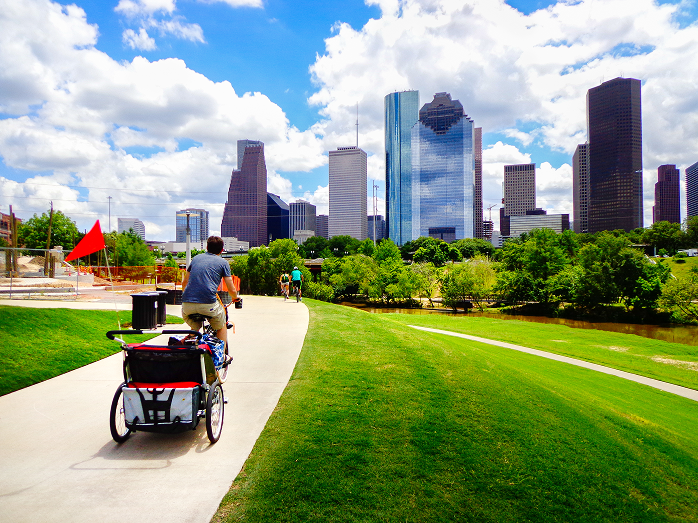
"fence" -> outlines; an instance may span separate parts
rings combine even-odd
[[[46,297],[70,294],[75,295],[78,280],[84,272],[76,274],[77,268],[63,261],[63,252],[61,248],[47,250],[43,249],[9,248],[0,248],[0,296],[4,297],[41,295]]]

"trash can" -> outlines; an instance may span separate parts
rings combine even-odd
[[[159,290],[154,292],[157,294],[157,324],[161,326],[166,325],[166,308],[168,293],[166,290]]]
[[[139,330],[148,330],[155,329],[157,325],[157,305],[158,293],[139,293],[137,294],[132,294],[132,328]]]

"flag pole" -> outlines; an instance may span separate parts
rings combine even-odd
[[[105,256],[105,261],[107,266],[111,287],[112,293],[114,300],[114,305],[117,318],[118,328],[121,331],[121,327],[117,305],[116,300],[116,296],[114,292],[113,279],[111,273],[106,248],[106,244],[104,248],[103,248]]]

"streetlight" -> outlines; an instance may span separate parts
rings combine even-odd
[[[186,267],[188,268],[190,264],[191,259],[190,238],[191,234],[190,225],[190,216],[192,213],[188,210],[181,214],[177,214],[177,216],[186,216],[186,259],[185,257],[186,263]]]

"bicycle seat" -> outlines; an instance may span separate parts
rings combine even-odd
[[[205,315],[198,313],[194,313],[187,316],[193,321],[198,322],[202,322],[205,320],[209,320],[213,317],[206,315]]]

